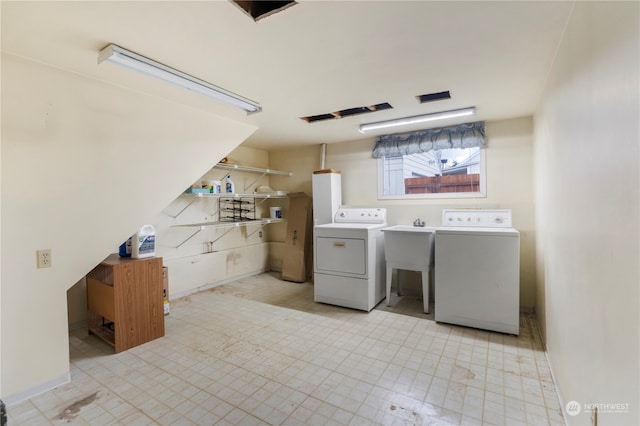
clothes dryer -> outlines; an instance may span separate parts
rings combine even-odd
[[[385,276],[384,237],[382,230],[386,225],[386,209],[374,208],[341,208],[337,210],[333,223],[314,226],[314,301],[367,311],[373,309],[385,296]]]

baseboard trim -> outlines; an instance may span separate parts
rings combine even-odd
[[[8,408],[34,397],[44,393],[65,384],[70,383],[71,379],[70,372],[67,372],[59,377],[13,395],[3,397],[3,401]]]
[[[566,402],[564,400],[560,391],[559,387],[550,357],[548,347],[545,343],[545,352],[544,350],[546,360],[549,367],[552,380],[553,380],[555,391],[559,401],[561,410],[560,409],[564,422],[565,426],[569,426],[568,420],[565,411]]]

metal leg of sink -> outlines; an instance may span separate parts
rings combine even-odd
[[[390,306],[390,298],[391,288],[392,276],[393,268],[388,264],[387,263],[386,272],[386,302],[387,306]]]
[[[423,303],[424,313],[429,313],[429,306],[430,302],[429,297],[429,268],[422,270],[422,279],[423,299]]]

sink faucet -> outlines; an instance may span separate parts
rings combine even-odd
[[[425,222],[423,221],[418,217],[413,223],[413,226],[418,227],[423,227],[425,226]]]

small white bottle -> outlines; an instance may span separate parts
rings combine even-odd
[[[235,193],[235,189],[234,184],[231,179],[229,173],[226,178],[226,193]]]

